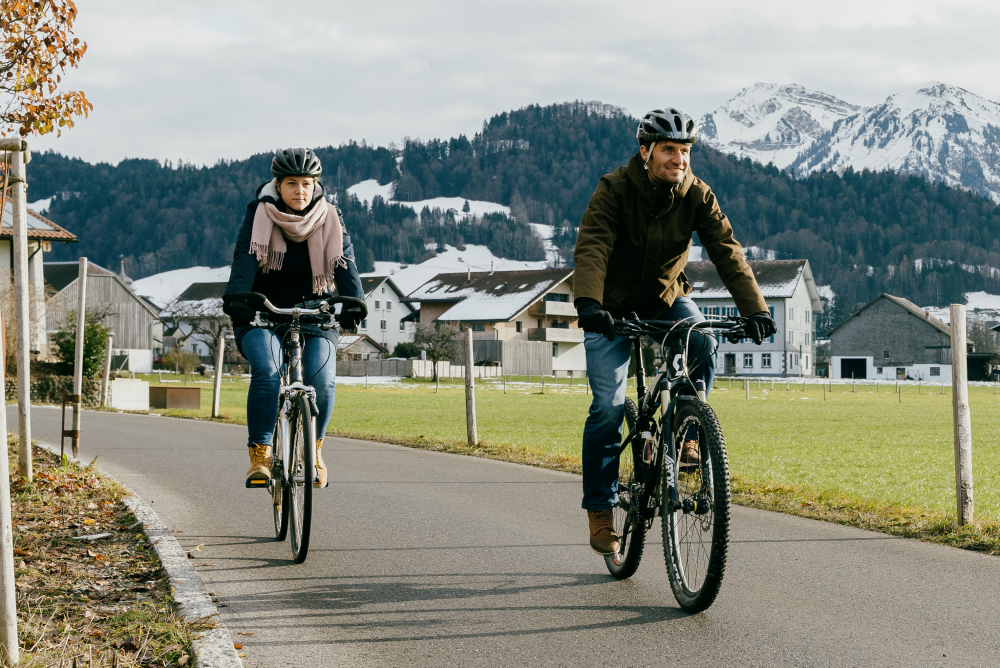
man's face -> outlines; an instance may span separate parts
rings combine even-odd
[[[657,142],[653,147],[651,158],[647,147],[640,146],[641,157],[647,162],[650,178],[655,182],[672,186],[682,183],[686,174],[690,167],[690,161],[691,145],[677,142]]]

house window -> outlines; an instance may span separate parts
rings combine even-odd
[[[729,317],[736,317],[738,314],[737,308],[735,307],[726,307],[726,315]]]
[[[789,306],[788,309],[788,320],[790,321],[794,321],[794,307]]]
[[[521,333],[522,331],[522,322],[520,321],[516,321],[515,324],[516,333]]]
[[[537,319],[537,326],[538,328],[542,328],[543,327],[543,323],[542,319]]]
[[[804,335],[804,344],[806,345],[810,345],[810,332],[805,332]]]
[[[569,294],[553,293],[549,293],[544,296],[544,301],[559,302],[568,303]]]
[[[745,353],[744,355],[743,364],[744,368],[753,368],[753,353]]]
[[[375,309],[379,309],[380,307],[380,302],[381,301],[377,300],[375,302]]]
[[[470,329],[475,332],[481,332],[485,331],[485,324],[481,323],[474,323],[470,325]]]
[[[366,329],[367,325],[367,320],[365,319],[363,319],[360,324],[360,329]]]
[[[386,309],[387,311],[391,311],[391,301],[387,301],[386,304]]]
[[[805,313],[805,321],[807,324],[811,324],[811,314],[810,310],[806,310]]]
[[[774,318],[774,306],[769,306],[768,310],[772,319]],[[770,343],[774,343],[774,335],[770,335],[768,342]]]
[[[886,350],[883,353],[883,359],[890,359],[890,351]]]
[[[382,287],[381,289],[381,293],[384,294],[385,294],[385,287]]]
[[[763,353],[761,357],[761,367],[767,369],[771,368],[771,353]]]
[[[400,331],[404,331],[405,327],[405,323],[402,321],[399,322],[399,327]]]
[[[383,320],[381,320],[380,323],[380,329],[382,330],[386,330],[387,328],[387,321]]]
[[[790,344],[794,344],[795,342],[795,334],[793,331],[789,331],[788,334],[788,343]]]
[[[883,367],[877,367],[877,375],[881,375],[883,372]]]
[[[557,358],[558,354],[558,344],[553,342],[552,347],[552,356]]]
[[[939,376],[941,375],[940,371],[940,367],[932,367],[934,366],[930,367],[930,376]]]

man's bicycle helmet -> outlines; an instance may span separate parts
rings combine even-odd
[[[322,174],[322,163],[312,150],[304,148],[291,148],[278,151],[273,158],[271,165],[271,174],[278,179],[289,176],[310,176],[317,177]]]
[[[638,126],[636,136],[639,144],[654,143],[664,141],[694,144],[697,140],[697,124],[690,116],[674,108],[652,110],[644,115]]]

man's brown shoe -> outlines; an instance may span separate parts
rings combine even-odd
[[[254,444],[254,446],[248,448],[251,462],[251,467],[247,470],[246,487],[266,487],[271,478],[271,474],[270,470],[272,463],[272,449],[270,445],[262,445]]]
[[[590,546],[598,554],[605,556],[619,552],[619,537],[613,529],[613,509],[604,511],[588,511],[588,515],[590,530]]]
[[[318,480],[314,482],[314,487],[321,488],[328,486],[328,471],[323,460],[321,450],[323,442],[323,438],[316,441],[316,470]]]
[[[683,443],[680,461],[681,465],[690,467],[700,465],[701,461],[699,446],[699,442],[696,440],[688,440]]]

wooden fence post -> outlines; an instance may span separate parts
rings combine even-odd
[[[749,380],[745,380],[744,382],[745,392],[745,396],[748,401],[750,398],[750,393]]]
[[[25,144],[18,141],[18,147],[12,154],[10,178],[7,183],[13,182],[11,190],[13,215],[13,264],[14,276],[17,372],[18,376],[19,459],[19,474],[29,482],[33,481],[31,441],[30,396],[30,355],[28,273],[27,218],[25,192]]]
[[[968,393],[967,347],[966,324],[966,307],[961,304],[951,304],[951,312],[952,344],[951,348],[952,358],[954,444],[958,524],[963,525],[973,520],[974,512],[973,493],[971,420]]]
[[[465,371],[466,407],[467,429],[468,444],[473,447],[478,445],[476,421],[474,375],[474,355],[472,333],[471,327],[465,331],[466,352],[465,359],[466,364]]]
[[[78,295],[77,324],[73,388],[77,400],[73,405],[73,424],[72,451],[74,456],[78,455],[80,446],[82,411],[83,360],[86,322],[86,294],[88,261],[87,257],[80,257],[79,262]]]
[[[8,455],[7,422],[6,410],[0,412],[0,646],[9,666],[19,662],[19,649],[17,635],[16,592],[12,532],[12,516],[10,492],[10,476]],[[4,367],[0,363],[0,398],[6,399]],[[0,313],[0,359],[5,358],[3,330],[3,317]]]
[[[113,332],[109,332],[106,339],[106,348],[102,387],[101,407],[105,407],[109,401],[109,381],[113,341]]]

